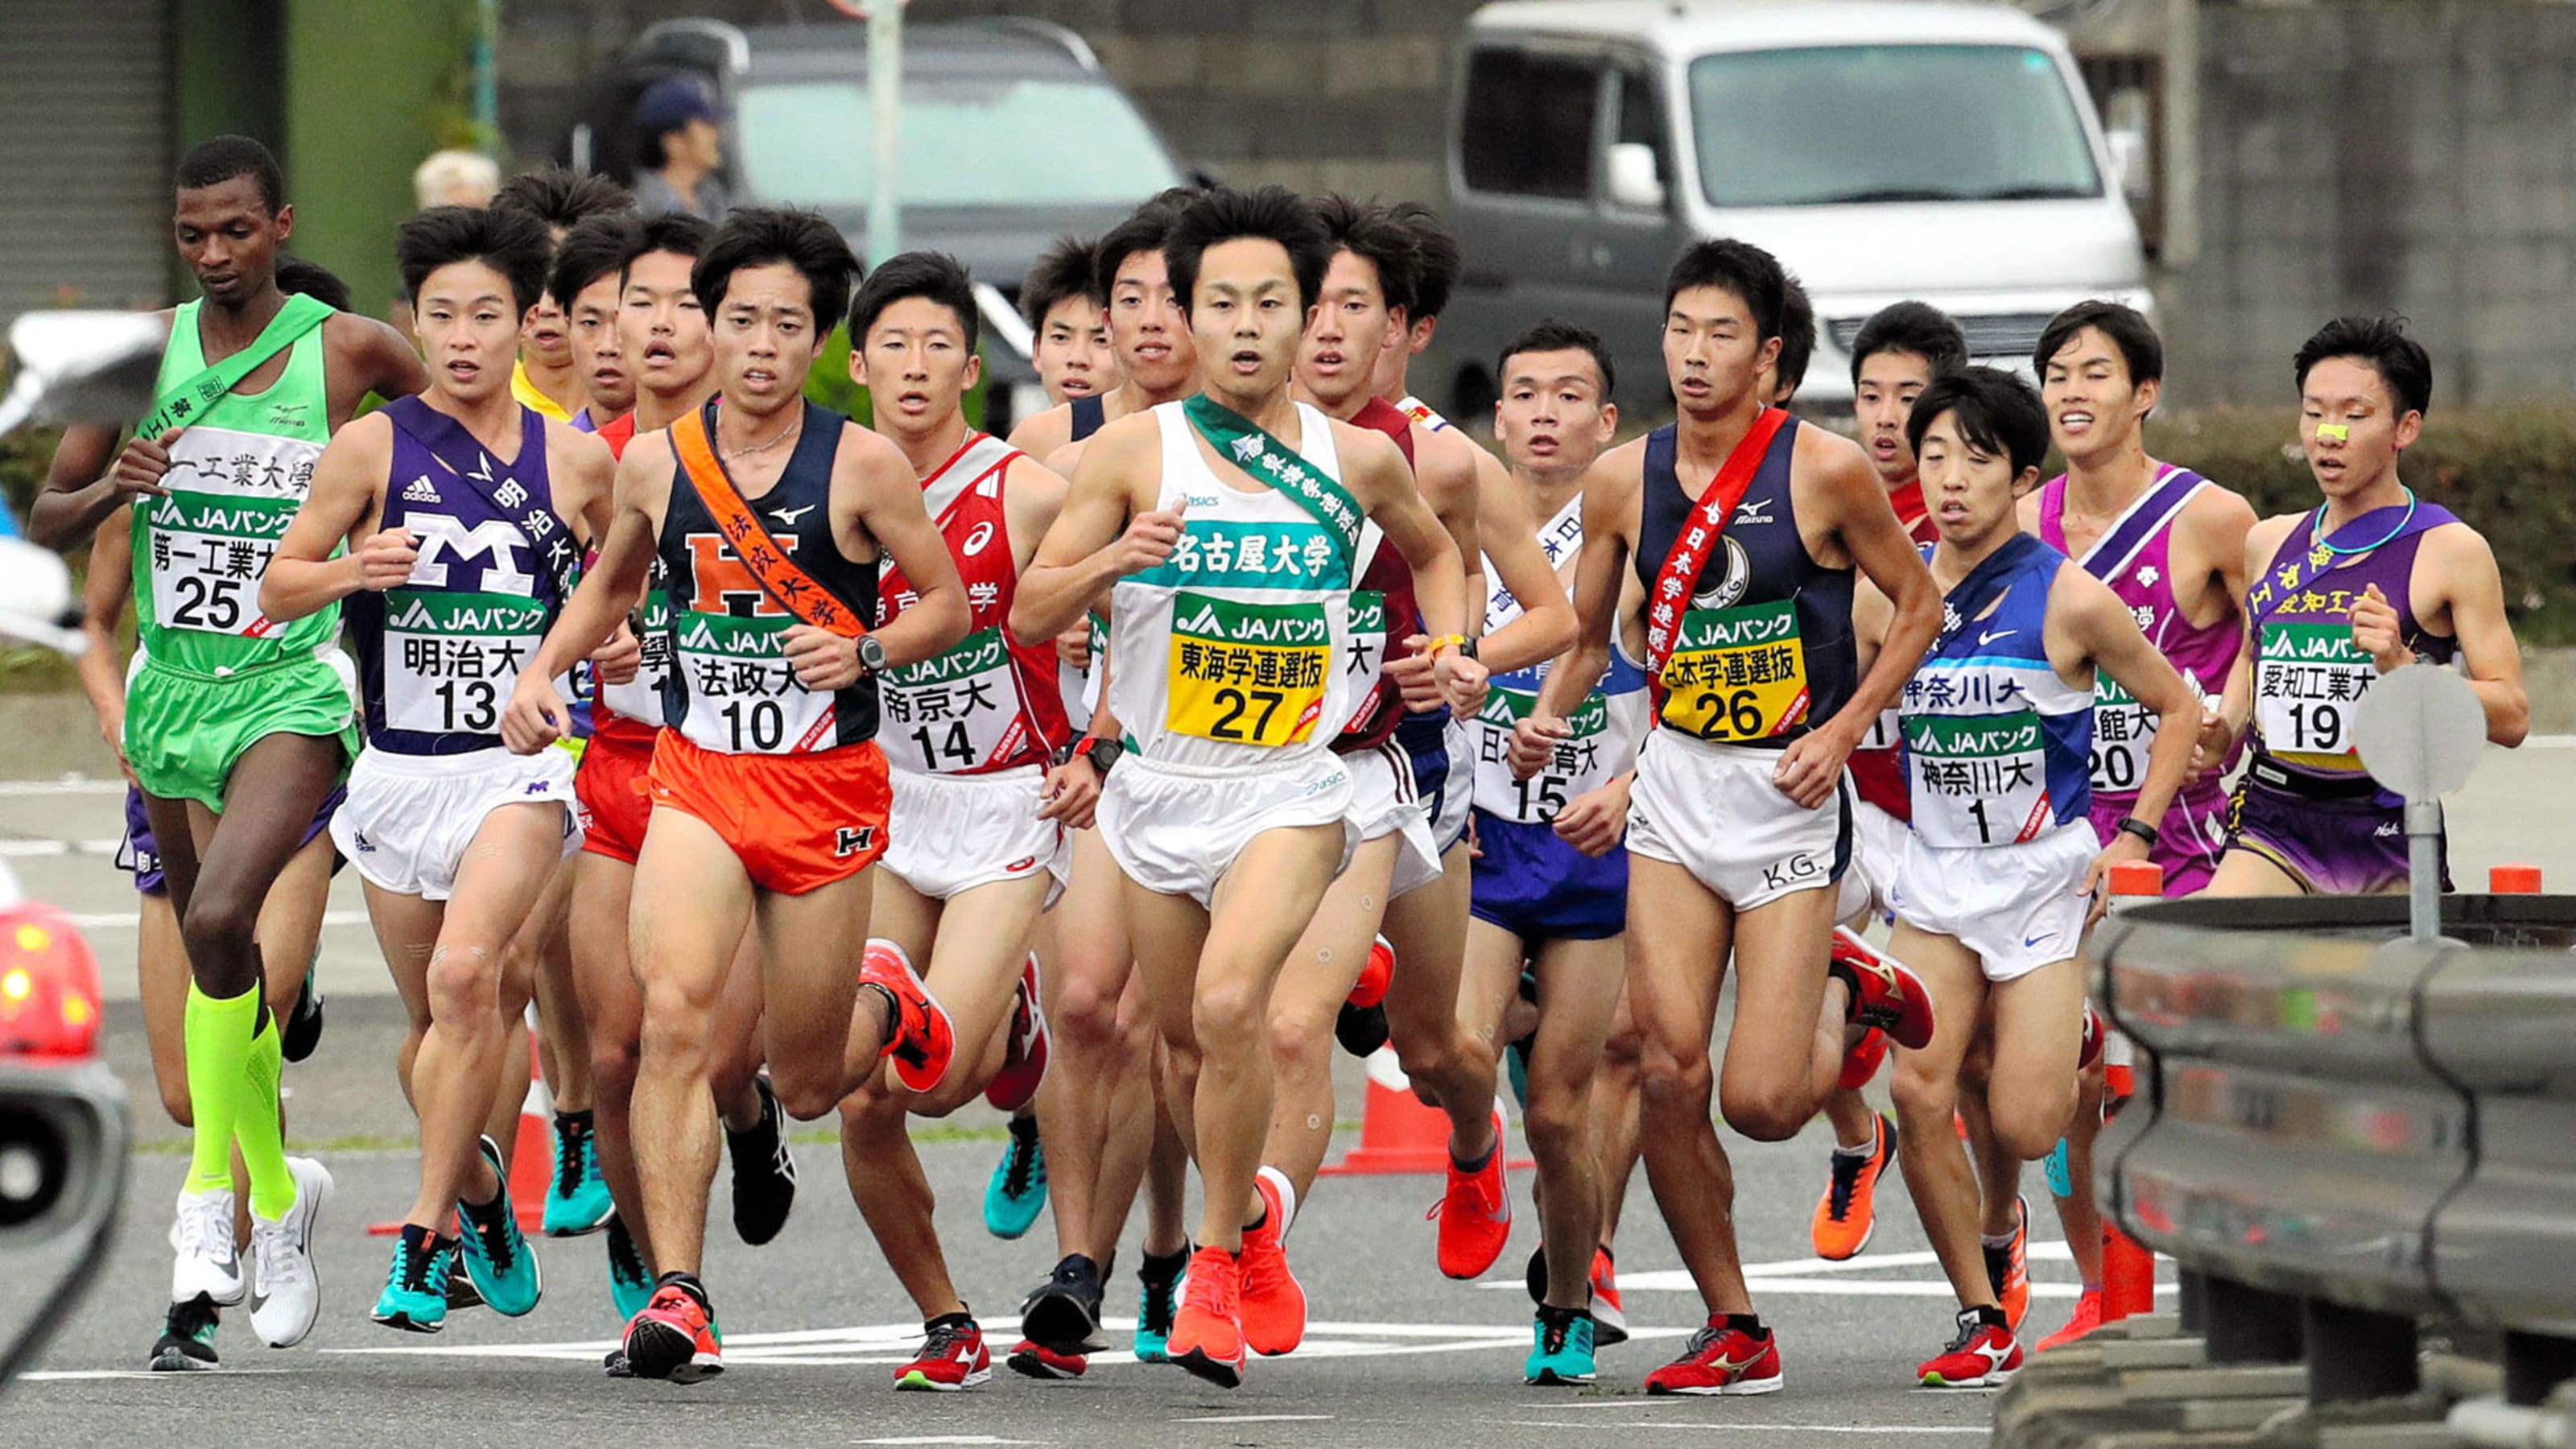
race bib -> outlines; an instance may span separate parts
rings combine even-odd
[[[1903,737],[1900,711],[1892,708],[1880,711],[1873,719],[1866,735],[1856,751],[1885,751],[1897,748],[1902,743]]]
[[[2378,678],[2377,666],[2354,643],[2350,624],[2341,622],[2263,623],[2258,637],[2255,724],[2266,751],[2314,768],[2359,772],[2361,766],[2350,734],[2355,708]]]
[[[1183,592],[1175,597],[1167,667],[1166,727],[1176,733],[1220,742],[1279,747],[1307,740],[1321,715],[1332,651],[1330,621],[1321,603],[1260,605]]]
[[[394,590],[387,598],[383,641],[386,725],[391,729],[431,734],[489,735],[496,731],[523,664],[535,656],[549,621],[545,604],[519,596]]]
[[[671,607],[667,591],[657,587],[646,592],[641,612],[642,628],[638,638],[642,657],[636,677],[627,683],[601,686],[600,697],[609,709],[625,718],[648,724],[659,723],[663,714],[662,689],[672,666]]]
[[[2037,713],[2027,710],[2012,714],[1973,716],[1914,715],[1904,723],[1912,773],[1912,830],[1928,844],[1939,846],[1988,846],[2021,843],[2035,838],[2049,827],[2054,815],[2047,793],[2043,727]]]
[[[1019,747],[1021,713],[1011,655],[999,626],[978,630],[935,658],[887,671],[880,680],[882,717],[889,731],[908,742],[909,748],[890,748],[887,758],[894,767],[918,773],[968,772]]]
[[[2157,734],[2157,718],[2105,671],[2098,671],[2094,701],[2094,744],[2090,758],[2090,776],[2095,791],[2125,794],[2138,790]]]
[[[829,748],[835,736],[832,694],[808,691],[795,680],[793,668],[784,657],[784,632],[795,620],[783,618],[746,618],[691,613],[680,631],[673,662],[686,685],[688,706],[682,734],[706,749],[735,754],[790,754]]]
[[[1496,816],[1523,823],[1549,823],[1574,798],[1597,788],[1627,765],[1612,750],[1608,696],[1595,691],[1566,718],[1572,735],[1556,742],[1551,758],[1529,779],[1516,778],[1509,765],[1508,750],[1517,723],[1531,714],[1538,698],[1535,688],[1520,688],[1494,681],[1477,719],[1479,738],[1473,788],[1475,804]]]
[[[1806,717],[1810,701],[1794,601],[1784,601],[1722,609],[1691,608],[1683,614],[1672,651],[1659,677],[1666,692],[1662,710],[1663,723],[1708,741],[1724,743],[1767,738],[1790,729]]]
[[[162,627],[250,638],[267,638],[281,629],[264,618],[258,606],[259,581],[307,491],[319,446],[302,440],[228,431],[203,436],[183,435],[165,482],[171,492],[150,501],[145,511],[147,560],[156,622]]]

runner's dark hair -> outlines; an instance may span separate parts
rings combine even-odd
[[[1060,303],[1069,298],[1082,297],[1105,309],[1105,299],[1099,291],[1096,265],[1098,245],[1092,238],[1060,237],[1040,255],[1023,279],[1018,303],[1023,317],[1032,329],[1043,329],[1048,315]]]
[[[1118,269],[1129,256],[1139,252],[1164,250],[1172,224],[1182,209],[1202,193],[1196,188],[1175,186],[1155,195],[1102,237],[1096,245],[1094,256],[1095,293],[1105,304],[1114,291]]]
[[[703,256],[714,229],[713,223],[685,212],[664,212],[642,218],[632,233],[626,249],[620,254],[617,265],[622,290],[636,260],[646,255],[663,252],[695,259]]]
[[[1582,350],[1591,356],[1596,368],[1600,402],[1611,401],[1615,386],[1615,371],[1610,351],[1598,334],[1585,327],[1549,316],[1525,328],[1504,345],[1497,358],[1495,377],[1506,388],[1509,384],[1509,363],[1514,356],[1525,353]]]
[[[1928,303],[1911,299],[1893,303],[1871,315],[1860,326],[1851,347],[1851,375],[1856,388],[1865,361],[1881,353],[1911,354],[1923,358],[1933,376],[1968,364],[1969,356],[1963,330],[1945,313]]]
[[[1733,293],[1744,302],[1756,327],[1756,341],[1781,336],[1786,283],[1784,269],[1773,254],[1751,243],[1725,238],[1696,241],[1683,249],[1669,270],[1662,306],[1667,315],[1680,292],[1697,287],[1716,287]]]
[[[1463,271],[1463,252],[1455,236],[1444,225],[1435,212],[1421,202],[1398,202],[1390,208],[1391,216],[1414,233],[1419,263],[1414,303],[1408,310],[1408,323],[1437,318],[1444,310]]]
[[[608,212],[633,212],[633,197],[627,189],[606,176],[559,167],[547,167],[514,175],[501,185],[490,206],[527,213],[549,228],[569,229],[590,216]]]
[[[642,229],[640,221],[630,213],[603,213],[590,216],[573,226],[558,245],[548,279],[548,292],[559,308],[569,312],[577,296],[603,277],[620,276],[628,249]]]
[[[1336,251],[1348,251],[1373,265],[1383,302],[1391,310],[1403,310],[1409,318],[1420,291],[1421,248],[1415,231],[1396,219],[1390,210],[1379,203],[1355,201],[1339,194],[1329,194],[1312,203]]]
[[[1315,305],[1332,251],[1332,242],[1312,205],[1283,186],[1267,185],[1248,191],[1220,188],[1200,194],[1175,218],[1164,248],[1172,288],[1185,317],[1189,312],[1195,283],[1205,250],[1233,239],[1258,238],[1277,242],[1286,251],[1297,287],[1300,312]]]
[[[2044,328],[2033,351],[2033,372],[2044,378],[2048,363],[2082,330],[2089,327],[2101,331],[2122,355],[2132,387],[2150,381],[2160,381],[2165,373],[2162,340],[2150,321],[2138,310],[2122,304],[2098,299],[2081,302],[2058,313]]]
[[[1783,269],[1782,344],[1776,362],[1777,377],[1785,398],[1792,398],[1802,385],[1812,360],[1816,339],[1816,320],[1811,300],[1799,277]]]
[[[719,311],[733,276],[744,268],[783,263],[797,270],[809,282],[811,307],[818,327],[828,329],[846,315],[849,294],[864,270],[839,231],[811,210],[766,207],[741,207],[733,211],[709,238],[692,272],[692,287],[710,318]]]
[[[2429,410],[2433,387],[2432,364],[2426,349],[2408,333],[2404,317],[2346,315],[2330,321],[2302,344],[2294,358],[2295,379],[2302,390],[2309,372],[2321,360],[2344,356],[2368,363],[2379,373],[2402,417],[2405,412],[2424,413]]]
[[[224,134],[199,143],[185,152],[174,171],[174,190],[203,189],[247,174],[255,179],[267,209],[273,215],[285,206],[283,171],[272,152],[259,141],[239,134]]]
[[[953,256],[941,252],[915,251],[900,254],[880,264],[856,291],[848,311],[848,332],[852,347],[863,347],[869,328],[889,305],[906,298],[922,298],[946,307],[954,314],[962,331],[966,350],[972,354],[978,343],[979,319],[970,274]]]
[[[2051,440],[2047,415],[2036,387],[2017,374],[1985,366],[1968,366],[1940,374],[1918,394],[1907,422],[1908,445],[1919,458],[1927,429],[1945,412],[1954,416],[1959,434],[1969,445],[1989,456],[2007,456],[2015,478],[2042,465]]]
[[[275,279],[281,293],[309,295],[340,311],[354,310],[353,297],[346,283],[328,268],[316,262],[293,256],[279,256],[275,270]]]
[[[528,214],[503,209],[444,206],[421,211],[399,224],[395,244],[397,265],[406,295],[417,298],[428,275],[443,267],[467,260],[481,261],[506,278],[521,314],[536,304],[544,289],[551,244],[544,226]]]

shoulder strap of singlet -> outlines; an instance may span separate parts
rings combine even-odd
[[[1940,656],[1955,637],[1983,616],[2021,571],[2033,565],[2039,554],[2060,555],[2033,535],[2016,533],[1946,593],[1943,624],[1926,657]]]
[[[154,438],[189,421],[232,389],[257,368],[325,322],[335,309],[308,294],[288,294],[283,305],[252,343],[166,391],[151,415],[136,429],[136,437]],[[195,325],[196,313],[183,308],[174,319],[174,325]]]
[[[2330,539],[2314,538],[2315,513],[2304,527],[2294,524],[2269,566],[2249,584],[2246,613],[2257,628],[2317,578],[2355,551],[2374,553],[2458,519],[2441,505],[2413,500],[2402,519],[2392,527],[2386,516],[2399,510],[2394,505],[2369,512],[2344,524]],[[2298,543],[2303,535],[2309,540],[2303,550]]]
[[[2167,464],[2155,483],[2122,513],[2078,562],[2094,577],[2107,581],[2124,572],[2142,549],[2174,521],[2208,481],[2193,471]],[[2063,549],[2062,525],[2053,546]],[[2058,506],[2062,515],[2063,497],[2061,489]]]
[[[778,543],[735,487],[713,451],[704,409],[683,415],[669,429],[679,469],[759,587],[774,602],[807,625],[852,639],[866,636],[857,615],[812,578]]]
[[[1069,404],[1070,420],[1070,440],[1083,441],[1099,430],[1105,424],[1105,402],[1102,396],[1096,394],[1072,399]]]
[[[944,527],[947,517],[964,496],[1022,455],[1020,451],[990,434],[971,431],[966,442],[922,484],[924,508],[934,523]]]

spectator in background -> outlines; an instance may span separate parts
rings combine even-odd
[[[492,158],[473,151],[451,149],[434,152],[414,171],[413,178],[417,207],[424,210],[441,205],[480,207],[488,205],[499,188],[501,177],[498,165]]]
[[[637,100],[632,127],[642,149],[634,185],[637,208],[643,216],[676,211],[718,221],[730,207],[730,199],[716,173],[722,164],[721,108],[702,82],[691,76],[673,75],[651,83]]]

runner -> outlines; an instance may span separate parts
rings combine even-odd
[[[1066,401],[1019,423],[1007,441],[1033,458],[1048,462],[1056,449],[1088,438],[1108,422],[1190,395],[1198,381],[1181,302],[1171,295],[1163,245],[1177,215],[1200,192],[1177,186],[1158,194],[1102,238],[1096,247],[1097,287],[1105,299],[1106,325],[1121,376],[1116,385],[1086,396],[1068,395]]]
[[[1657,1201],[1711,1314],[1679,1359],[1647,1376],[1650,1393],[1763,1394],[1782,1385],[1778,1349],[1750,1305],[1731,1225],[1732,1180],[1710,1118],[1709,1038],[1730,945],[1740,977],[1719,1098],[1731,1126],[1758,1140],[1784,1140],[1812,1116],[1862,1029],[1879,1025],[1903,1044],[1929,1040],[1932,1001],[1900,967],[1832,955],[1835,886],[1849,860],[1849,821],[1841,777],[1845,757],[1898,689],[1938,620],[1932,585],[1857,447],[1771,409],[1756,390],[1762,365],[1778,354],[1785,279],[1771,255],[1739,241],[1708,241],[1684,250],[1667,281],[1664,357],[1680,419],[1602,456],[1588,475],[1576,600],[1584,636],[1550,675],[1512,744],[1514,776],[1532,778],[1572,731],[1566,717],[1610,662],[1615,625],[1644,615],[1659,722],[1642,745],[1631,795],[1629,913],[1661,924],[1626,936],[1631,1008],[1645,1040],[1643,1141]],[[1887,648],[1864,676],[1852,654],[1849,594],[1855,569],[1898,602]],[[1695,499],[1681,480],[1715,475]]]
[[[575,782],[584,828],[582,852],[574,861],[570,913],[574,979],[589,1038],[594,1111],[590,1144],[617,1206],[605,1232],[611,1301],[622,1323],[648,1305],[654,1285],[628,1120],[642,1033],[643,999],[632,968],[627,929],[635,864],[652,808],[645,790],[670,667],[669,598],[657,561],[641,597],[642,625],[634,679],[603,682],[594,711],[595,731],[580,760]],[[643,220],[611,267],[618,289],[619,352],[630,359],[638,390],[635,411],[602,427],[600,437],[620,458],[640,427],[648,435],[701,408],[716,388],[708,319],[690,286],[690,272],[713,229],[687,213],[669,212]],[[726,1136],[734,1230],[747,1245],[765,1245],[783,1228],[793,1206],[797,1180],[778,1102],[759,1070],[761,998],[757,956],[748,935],[719,999],[709,1080]],[[610,1352],[611,1371],[623,1369],[623,1351]]]
[[[2129,607],[2145,634],[2205,702],[2223,691],[2244,635],[2236,604],[2247,588],[2245,538],[2256,517],[2244,498],[2181,467],[2149,458],[2140,431],[2161,396],[2162,342],[2143,315],[2113,302],[2086,302],[2057,315],[2043,332],[2034,355],[2054,441],[2070,469],[2020,502],[2021,526],[2107,584]],[[2069,1135],[2049,1160],[2059,1216],[2084,1288],[2066,1328],[2038,1343],[2041,1351],[2081,1337],[2101,1321],[2102,1231],[2091,1180],[2091,1146],[2102,1122],[2100,1067],[2087,1071]],[[2091,772],[2093,825],[2106,846],[2132,810],[2153,735],[2147,717],[2106,675],[2097,681]],[[2166,896],[2190,895],[2206,886],[2224,849],[2226,796],[2221,770],[2187,778],[2161,822],[2148,858],[2161,866]],[[2027,1240],[2022,1224],[1991,1200],[1981,1233],[2010,1247]],[[2006,1309],[2027,1298],[2026,1268],[2005,1263]],[[1997,1181],[1996,1162],[1980,1160],[1980,1181]]]
[[[1201,1231],[1169,1347],[1172,1360],[1222,1386],[1238,1385],[1246,1360],[1240,1246],[1267,1218],[1254,1181],[1272,1097],[1264,1028],[1271,989],[1301,928],[1349,851],[1350,773],[1327,746],[1348,708],[1349,596],[1364,527],[1374,521],[1410,563],[1443,694],[1469,706],[1482,689],[1482,669],[1458,651],[1464,586],[1454,547],[1388,443],[1295,402],[1287,390],[1301,332],[1319,294],[1332,244],[1313,212],[1290,192],[1207,192],[1182,210],[1165,245],[1171,283],[1191,324],[1204,393],[1105,428],[1084,452],[1066,508],[1023,583],[1013,621],[1025,635],[1049,635],[1072,623],[1103,588],[1116,584],[1110,703],[1137,749],[1111,772],[1101,803],[1101,833],[1130,883],[1126,902],[1147,995],[1167,1051],[1167,1100],[1192,1108],[1182,1126],[1205,1189]]]
[[[936,1086],[952,1052],[947,1019],[916,978],[878,956],[851,973],[846,945],[866,938],[873,863],[885,846],[886,763],[875,745],[878,671],[927,658],[963,637],[967,600],[898,449],[800,396],[827,321],[841,315],[857,264],[836,231],[813,213],[741,207],[711,237],[691,285],[713,318],[718,397],[659,434],[637,438],[621,462],[613,519],[597,560],[514,692],[503,727],[513,749],[530,754],[567,732],[569,712],[546,681],[608,639],[642,592],[657,553],[672,594],[672,666],[650,776],[655,809],[637,861],[631,934],[644,1001],[643,1047],[630,1111],[657,1288],[624,1337],[633,1376],[693,1382],[722,1368],[711,1306],[698,1272],[716,1145],[709,1081],[717,1006],[744,932],[758,915],[769,1062],[783,1107],[801,1121],[826,1113],[893,1053],[916,1090]],[[879,634],[862,632],[856,611],[875,580],[881,548],[921,591],[920,603]]]
[[[1507,755],[1513,727],[1534,702],[1550,667],[1546,663],[1498,675],[1476,725],[1474,903],[1459,1011],[1464,1026],[1490,1040],[1522,987],[1525,960],[1538,1013],[1523,1073],[1524,1128],[1539,1169],[1538,1195],[1546,1239],[1572,1247],[1544,1259],[1545,1284],[1523,1377],[1531,1384],[1589,1383],[1595,1376],[1594,1352],[1604,1324],[1624,1339],[1624,1324],[1591,1287],[1607,1265],[1600,1238],[1603,1198],[1591,1125],[1591,1089],[1617,1009],[1624,967],[1627,781],[1648,718],[1644,676],[1616,652],[1607,671],[1573,714],[1574,729],[1537,776],[1515,779]],[[1496,430],[1533,516],[1547,520],[1536,536],[1561,577],[1570,578],[1582,544],[1582,477],[1617,432],[1611,359],[1599,338],[1583,328],[1545,320],[1517,336],[1500,355]],[[1486,607],[1485,629],[1496,634],[1522,614],[1507,590],[1495,589]]]
[[[2220,705],[2225,734],[2194,761],[2196,770],[2215,769],[2250,728],[2254,755],[2235,792],[2227,850],[2208,889],[2213,895],[2368,894],[2404,891],[2410,877],[2400,798],[2370,778],[2352,742],[2353,713],[2379,675],[2412,662],[2457,663],[2484,705],[2490,742],[2518,747],[2529,731],[2529,705],[2493,553],[2483,537],[2437,504],[2422,503],[2400,478],[2401,455],[2418,439],[2433,387],[2430,357],[2394,318],[2343,317],[2328,323],[2302,345],[2295,358],[2306,457],[2325,500],[2314,510],[2264,519],[2247,534],[2246,639]]]
[[[633,411],[637,386],[621,349],[617,321],[619,309],[618,263],[640,234],[641,222],[629,213],[609,212],[584,219],[569,230],[556,249],[546,292],[551,305],[565,314],[586,404],[570,421],[578,429],[595,433]]]
[[[512,372],[512,394],[517,401],[553,421],[568,421],[588,405],[581,365],[564,309],[550,297],[540,296],[526,319],[522,354]],[[492,200],[491,207],[523,213],[544,225],[552,245],[560,244],[573,227],[596,214],[634,214],[634,198],[625,188],[600,174],[550,167],[509,177]]]
[[[933,1221],[933,1195],[907,1131],[908,1116],[944,1117],[982,1094],[1007,1113],[1028,1105],[1047,1069],[1049,1046],[1033,946],[1038,923],[1071,863],[1066,827],[1088,825],[1101,780],[1094,760],[1074,755],[1057,688],[1052,637],[1028,645],[1006,629],[1019,574],[1063,502],[1064,482],[1002,441],[967,426],[963,395],[980,380],[976,306],[966,270],[946,254],[910,252],[886,261],[856,293],[849,316],[852,379],[869,389],[879,430],[904,453],[966,589],[973,617],[966,639],[940,655],[881,677],[894,801],[867,951],[927,963],[926,985],[948,1009],[962,1052],[935,1092],[872,1075],[841,1106],[843,1164],[854,1199],[925,1322],[925,1346],[894,1374],[897,1388],[951,1392],[989,1379],[991,1358],[978,1326],[951,1281]],[[899,569],[880,576],[876,621],[883,628],[913,606],[914,588]]]
[[[124,746],[178,911],[191,974],[182,1027],[194,1124],[191,1167],[180,1194],[172,1302],[230,1306],[253,1293],[252,1327],[273,1346],[301,1341],[319,1309],[309,1241],[331,1178],[319,1163],[284,1156],[277,1095],[282,1046],[264,991],[261,941],[274,942],[280,981],[302,971],[319,930],[332,850],[308,832],[356,751],[353,681],[331,613],[287,627],[258,617],[257,577],[306,490],[321,447],[368,395],[405,397],[428,382],[418,356],[389,326],[280,293],[274,268],[295,223],[276,160],[254,140],[226,135],[193,147],[176,168],[175,240],[203,295],[175,309],[154,411],[120,452],[111,428],[68,427],[27,522],[31,540],[59,547],[132,502],[138,651],[128,684]],[[242,1274],[229,1162],[237,1144],[248,1172],[257,1280]]]
[[[1898,921],[1891,949],[1915,970],[1943,1007],[1932,1041],[1899,1057],[1893,1094],[1908,1147],[1901,1161],[1909,1192],[1960,1302],[1957,1337],[1916,1373],[1927,1387],[1994,1387],[2010,1379],[2024,1358],[1975,1235],[1979,1182],[1951,1127],[1962,1061],[1977,1037],[1991,1038],[1985,1090],[1989,1130],[2016,1165],[2049,1153],[2075,1110],[2077,1073],[2100,1044],[2075,955],[2112,865],[2145,857],[2192,754],[2183,729],[2160,736],[2139,781],[2136,808],[2106,843],[2092,830],[2089,770],[2096,670],[2111,674],[2146,713],[2195,727],[2201,705],[2108,586],[2017,526],[2016,498],[2037,483],[2049,436],[2046,410],[2028,382],[1992,368],[1968,367],[1938,377],[1919,394],[1906,428],[1941,535],[1930,564],[1945,592],[1943,626],[1903,695],[1913,828],[1891,897]],[[1861,602],[1864,635],[1886,617],[1883,599]]]
[[[1918,545],[1937,540],[1905,426],[1916,397],[1935,377],[1968,364],[1965,337],[1953,319],[1926,303],[1903,300],[1864,320],[1851,348],[1855,419],[1864,448],[1901,525]],[[1886,1058],[1886,1039],[1882,1032],[1866,1039],[1824,1105],[1835,1134],[1826,1187],[1811,1218],[1811,1243],[1819,1258],[1846,1261],[1862,1252],[1875,1232],[1874,1189],[1896,1159],[1899,1139],[1895,1125],[1861,1095]],[[1847,923],[1859,927],[1869,915],[1883,914],[1909,834],[1910,811],[1897,710],[1883,710],[1847,764],[1853,789],[1854,865],[1846,897],[1865,897],[1846,914]]]

